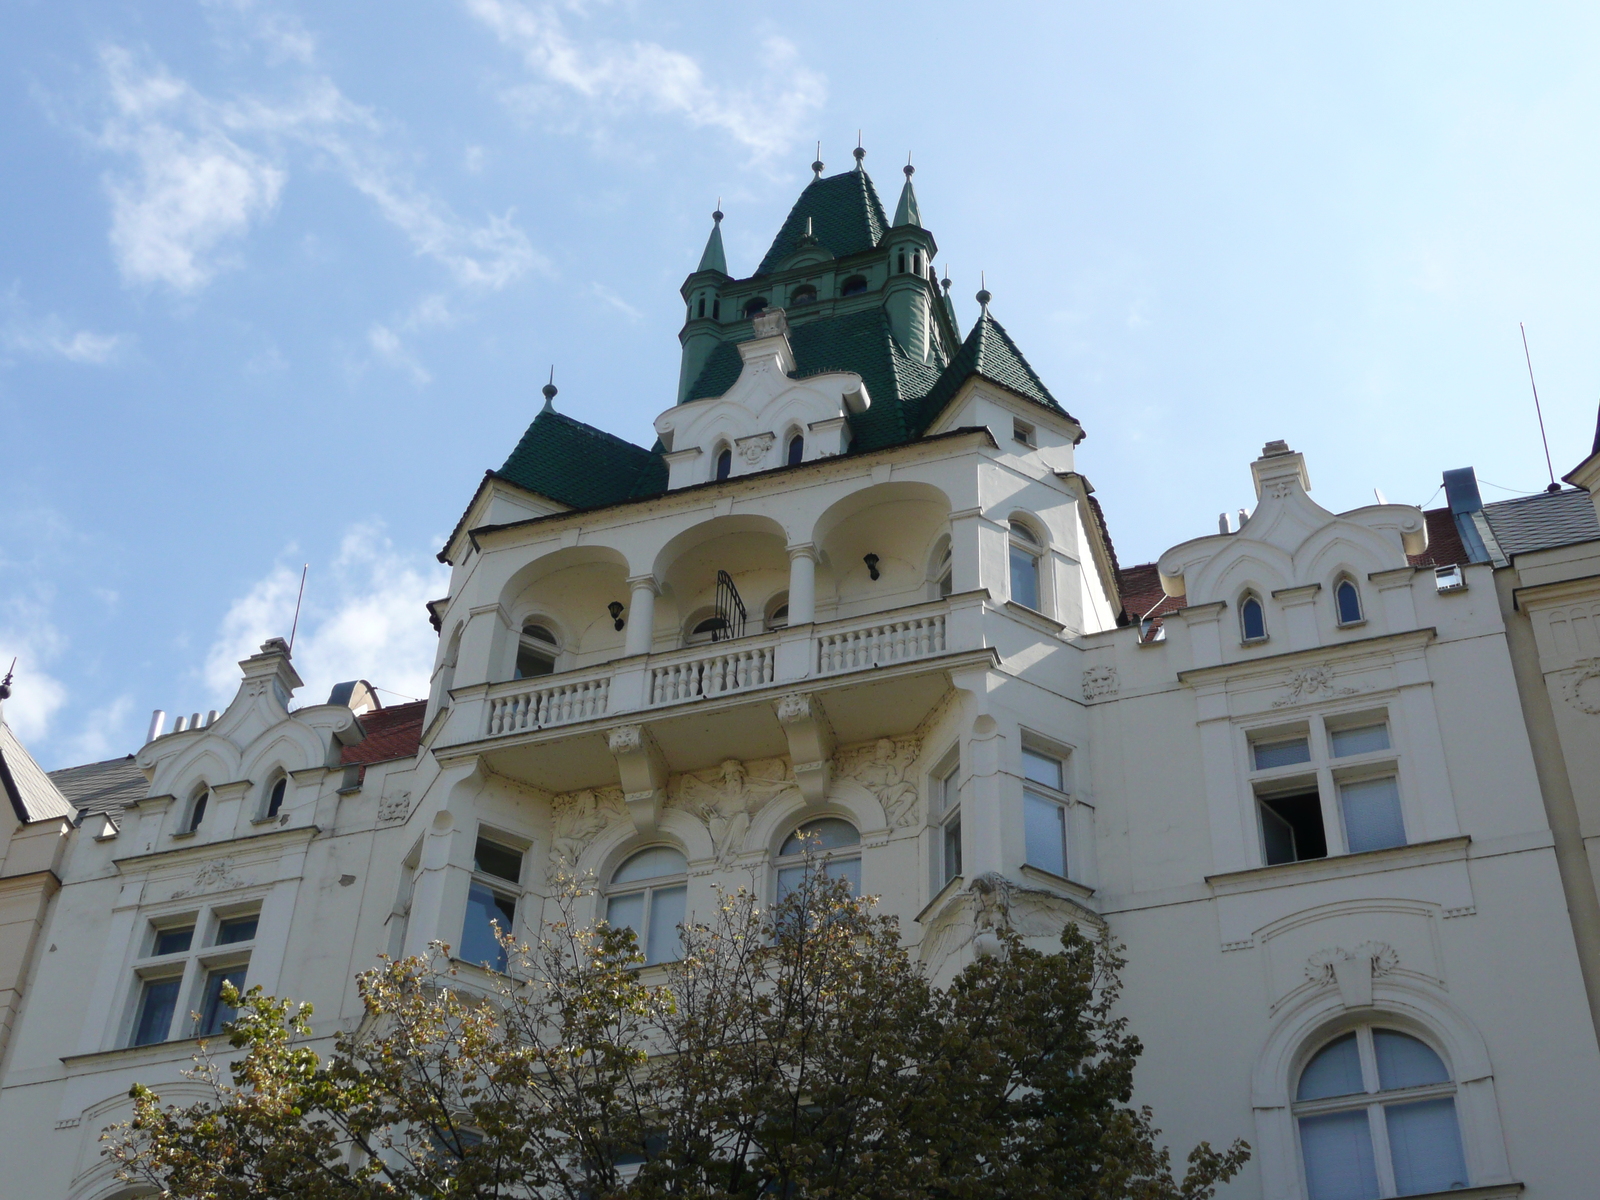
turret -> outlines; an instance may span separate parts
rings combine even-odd
[[[687,278],[681,290],[687,306],[685,324],[679,335],[682,354],[677,400],[682,403],[720,338],[718,329],[721,319],[720,287],[729,279],[720,227],[723,216],[719,207],[713,214],[713,227],[696,271]]]
[[[934,245],[932,237],[921,227],[920,215],[912,182],[914,168],[909,162],[903,169],[905,180],[893,224],[884,239],[889,258],[889,282],[885,289],[885,306],[894,336],[907,355],[922,362],[929,362],[932,356],[931,333],[932,307],[936,293],[931,262]]]

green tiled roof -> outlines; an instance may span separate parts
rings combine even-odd
[[[919,406],[919,418],[915,423],[918,433],[934,420],[968,378],[978,375],[1071,419],[1044,385],[1005,330],[985,308],[961,347]]]
[[[813,180],[801,194],[755,273],[759,276],[770,274],[782,260],[796,250],[805,235],[807,219],[811,219],[813,238],[838,258],[875,248],[888,226],[884,210],[870,178],[864,170],[856,169],[829,178]]]
[[[587,509],[617,503],[636,496],[654,494],[666,490],[666,466],[658,451],[654,453],[548,408],[537,416],[497,474],[501,478],[574,508]]]

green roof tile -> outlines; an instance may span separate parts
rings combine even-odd
[[[666,490],[666,466],[659,453],[647,450],[550,409],[539,413],[496,476],[574,508],[587,509],[617,503],[636,496],[654,494]]]
[[[805,236],[807,219],[812,220],[812,236],[837,258],[876,248],[888,226],[883,207],[866,171],[857,169],[826,178],[814,180],[804,189],[755,273],[758,277],[772,273],[780,262],[796,250]]]
[[[978,375],[1073,420],[1053,397],[1001,325],[990,315],[986,306],[963,344],[919,406],[919,418],[913,425],[919,433],[934,421],[968,378]]]

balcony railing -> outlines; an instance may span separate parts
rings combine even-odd
[[[482,728],[487,737],[501,737],[644,709],[652,709],[818,677],[831,677],[935,657],[956,649],[979,649],[982,641],[976,621],[985,593],[977,592],[885,613],[818,625],[807,637],[799,630],[779,631],[556,675],[489,685],[477,693],[486,705]],[[958,625],[967,632],[957,638],[950,629],[951,615],[965,611],[973,613],[973,623]]]

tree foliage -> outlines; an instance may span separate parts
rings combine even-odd
[[[877,1200],[1202,1200],[1249,1157],[1243,1142],[1222,1153],[1200,1144],[1177,1179],[1147,1109],[1129,1107],[1139,1043],[1115,1012],[1121,963],[1112,948],[1067,927],[1059,952],[1042,953],[1003,933],[999,953],[976,959],[946,988],[935,988],[902,944],[897,925],[818,869],[789,898],[766,911],[745,890],[723,894],[712,920],[685,928],[682,960],[644,973],[633,933],[575,920],[582,893],[569,887],[535,945],[506,940],[512,968],[504,977],[456,967],[438,945],[433,959],[388,960],[357,978],[366,1019],[316,1052],[309,1008],[249,990],[227,1032],[234,1054],[225,1069],[204,1053],[191,1074],[210,1086],[210,1098],[187,1107],[164,1105],[151,1089],[134,1087],[134,1119],[104,1135],[121,1176],[172,1197],[217,1200],[522,1197],[557,1200],[873,1197]]]

